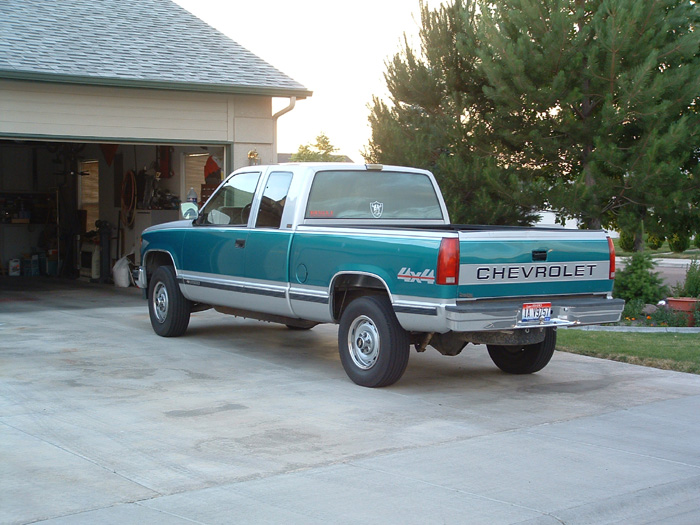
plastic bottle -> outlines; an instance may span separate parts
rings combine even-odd
[[[198,197],[196,192],[192,186],[187,194],[187,201],[192,203],[197,204]]]

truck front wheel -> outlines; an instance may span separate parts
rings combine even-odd
[[[406,368],[409,357],[409,335],[399,324],[388,297],[383,296],[366,296],[354,300],[341,315],[338,337],[338,344],[341,363],[350,379],[360,386],[379,387],[391,385],[400,379]]]
[[[549,363],[555,349],[556,343],[556,328],[547,328],[545,331],[545,339],[539,343],[521,346],[513,346],[487,345],[488,351],[491,358],[498,368],[505,372],[513,374],[528,374],[540,371]]]
[[[176,337],[184,334],[189,324],[191,308],[191,303],[182,294],[177,284],[172,266],[160,266],[154,273],[150,280],[148,290],[148,300],[150,320],[154,331],[159,335],[165,337]]]

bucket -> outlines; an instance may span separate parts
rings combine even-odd
[[[675,298],[667,298],[667,303],[670,308],[676,311],[684,313],[688,319],[688,327],[692,327],[696,326],[696,320],[694,316],[697,306],[700,301],[698,298],[686,297],[679,297]]]

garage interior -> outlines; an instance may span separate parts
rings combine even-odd
[[[193,188],[200,203],[207,198],[221,179],[221,166],[226,166],[226,145],[111,144],[80,142],[37,141],[14,139],[0,142],[0,274],[25,277],[54,276],[112,283],[111,270],[117,260],[127,255],[132,263],[139,264],[139,235],[147,226],[179,219],[179,205]]]

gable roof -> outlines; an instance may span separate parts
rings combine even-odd
[[[0,5],[0,78],[115,86],[265,95],[303,98],[313,94],[303,86],[170,0],[1,0]]]

